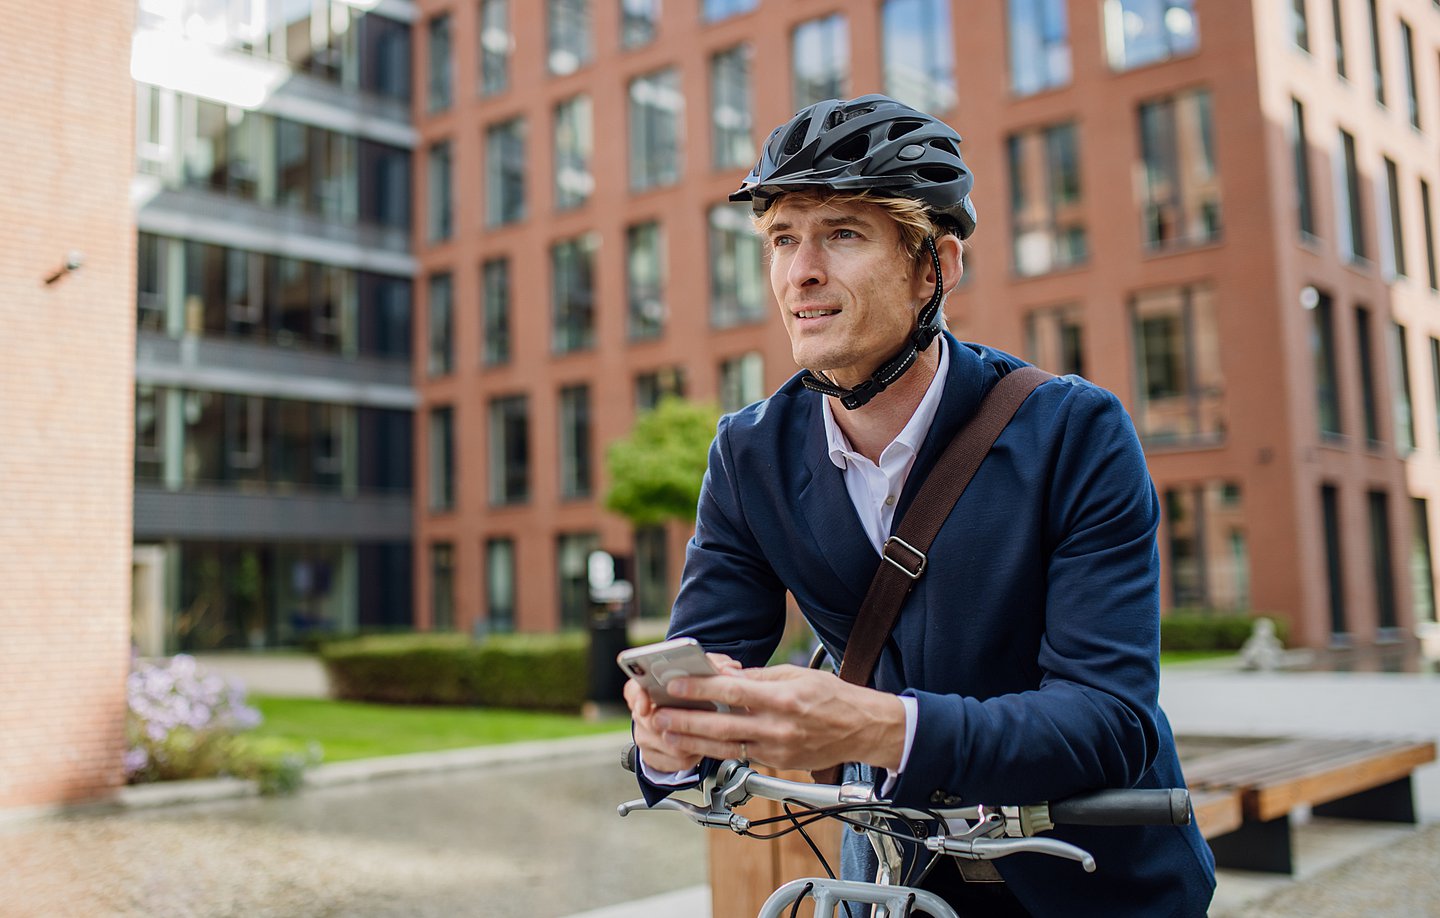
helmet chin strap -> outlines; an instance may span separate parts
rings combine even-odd
[[[855,410],[865,405],[897,380],[914,365],[920,352],[925,351],[941,330],[936,320],[941,303],[943,284],[940,261],[933,237],[927,236],[925,242],[931,257],[936,278],[935,289],[930,299],[918,314],[916,327],[900,351],[880,367],[868,378],[853,388],[848,389],[837,385],[816,371],[807,370],[800,382],[807,388],[838,399],[847,410]]]

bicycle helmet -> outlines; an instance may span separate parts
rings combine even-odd
[[[729,199],[735,202],[749,201],[756,216],[765,213],[776,198],[786,192],[824,190],[857,192],[868,191],[917,200],[928,206],[941,224],[949,223],[962,241],[975,230],[976,216],[970,197],[974,177],[959,154],[960,136],[944,122],[884,95],[871,94],[847,101],[831,99],[806,107],[770,134],[755,167]],[[801,379],[803,386],[839,400],[847,410],[859,409],[903,375],[940,332],[938,318],[943,290],[940,261],[933,237],[924,239],[936,277],[934,294],[917,315],[916,327],[901,349],[858,386],[847,389],[809,368]]]
[[[946,123],[884,95],[871,94],[847,101],[835,99],[819,102],[801,110],[769,135],[758,161],[730,201],[751,201],[754,214],[763,214],[778,195],[788,191],[827,189],[838,191],[872,190],[915,199],[927,204],[940,218],[952,222],[963,240],[975,230],[976,214],[970,198],[974,177],[959,154],[960,135]]]

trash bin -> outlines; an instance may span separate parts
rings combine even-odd
[[[601,604],[592,604],[589,622],[590,644],[588,660],[589,674],[587,699],[594,706],[611,710],[597,711],[597,714],[615,714],[625,707],[623,690],[627,677],[616,663],[616,656],[629,647],[625,607],[618,603]]]

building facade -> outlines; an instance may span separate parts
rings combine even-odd
[[[637,532],[602,509],[604,448],[666,391],[734,408],[774,390],[795,369],[743,206],[726,203],[769,129],[815,100],[883,91],[949,120],[963,135],[981,220],[947,318],[958,335],[1005,348],[1056,372],[1079,372],[1122,397],[1143,440],[1163,511],[1160,539],[1164,607],[1255,610],[1288,619],[1294,640],[1313,647],[1394,642],[1434,627],[1432,532],[1440,483],[1440,308],[1432,211],[1440,170],[1440,10],[1426,0],[1206,0],[1021,0],[979,5],[930,0],[420,0],[416,31],[416,255],[417,621],[437,628],[551,630],[584,620],[583,556],[595,546],[633,557],[647,611],[661,615],[683,558],[681,528]]]
[[[132,474],[129,459],[133,364],[134,223],[127,194],[132,161],[133,112],[128,67],[134,11],[129,4],[90,1],[60,4],[0,6],[0,34],[7,36],[6,62],[0,77],[0,384],[0,637],[0,811],[26,810],[99,798],[123,783],[125,677],[129,663],[129,583]]]
[[[135,443],[135,638],[143,654],[289,644],[311,634],[411,624],[412,455],[411,298],[417,263],[411,249],[411,162],[417,134],[411,123],[413,5],[405,0],[140,0],[133,46],[136,170],[132,190],[137,216]]]

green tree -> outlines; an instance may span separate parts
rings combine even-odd
[[[654,410],[642,414],[628,437],[615,442],[607,449],[607,465],[611,485],[605,497],[606,508],[625,517],[638,526],[655,525],[675,518],[693,522],[708,455],[720,414],[715,407],[666,396]]]

